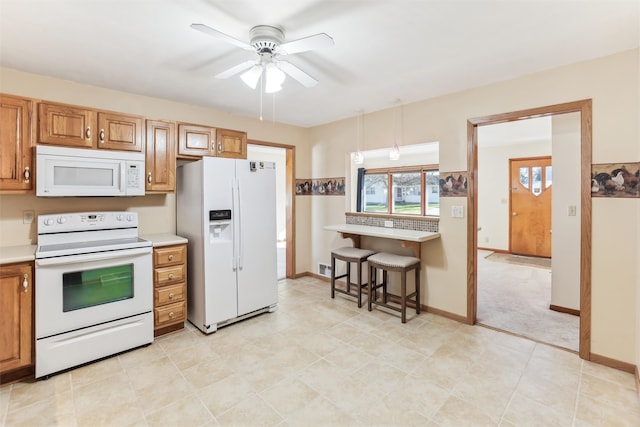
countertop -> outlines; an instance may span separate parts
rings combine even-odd
[[[5,264],[21,262],[27,262],[35,260],[35,253],[37,246],[35,245],[21,245],[17,246],[0,246],[0,264]]]
[[[0,246],[0,264],[4,264],[34,261],[37,245],[20,245],[16,246]],[[168,233],[157,233],[159,234],[140,235],[141,238],[148,240],[152,242],[153,247],[157,247],[181,244],[185,244],[189,241],[183,237]]]
[[[419,231],[380,227],[350,224],[341,224],[337,225],[329,225],[324,227],[325,230],[334,231],[351,234],[392,239],[414,242],[423,242],[435,239],[440,238],[440,233],[435,232]]]
[[[155,247],[169,246],[171,245],[184,244],[189,243],[187,239],[183,237],[168,233],[160,233],[156,234],[139,235],[139,237],[152,242],[152,246]]]

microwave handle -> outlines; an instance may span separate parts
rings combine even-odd
[[[39,259],[36,259],[35,266],[44,266],[61,265],[85,262],[100,261],[121,258],[128,258],[134,255],[139,255],[150,254],[152,250],[151,246],[150,247],[137,248],[112,251],[84,254],[56,257]]]

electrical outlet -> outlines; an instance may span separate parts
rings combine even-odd
[[[384,223],[384,227],[391,228],[393,228],[393,224],[394,225],[392,220],[385,220]]]
[[[33,223],[35,215],[33,210],[26,210],[28,211],[23,211],[23,223],[25,224],[29,224]]]
[[[568,216],[576,216],[577,211],[576,210],[576,206],[574,205],[569,205],[568,208]]]

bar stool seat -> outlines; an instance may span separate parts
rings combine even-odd
[[[332,250],[331,255],[331,298],[335,298],[335,293],[337,292],[355,297],[357,300],[359,309],[362,305],[362,289],[368,287],[368,283],[362,283],[362,264],[372,255],[376,253],[371,250],[349,247],[342,247]],[[336,276],[336,267],[335,269],[336,260],[340,260],[346,262],[346,273],[342,275]],[[351,263],[357,263],[357,283],[351,283]],[[346,277],[346,289],[336,288],[335,281]],[[351,288],[352,284],[356,286],[356,293],[352,292]]]
[[[368,261],[370,272],[369,276],[368,299],[368,311],[372,310],[373,305],[382,306],[400,312],[402,323],[406,323],[406,308],[407,302],[414,303],[416,308],[416,314],[420,314],[420,269],[421,261],[418,257],[396,255],[396,254],[381,252],[369,257]],[[395,295],[388,293],[387,289],[388,279],[388,271],[395,271],[400,272],[401,280],[400,295]],[[407,294],[406,277],[411,270],[415,270],[415,290],[412,294]],[[388,299],[389,295],[399,299],[400,307],[394,305],[390,305]],[[377,284],[377,269],[382,270],[382,282]],[[382,287],[382,300],[378,301],[377,290]]]

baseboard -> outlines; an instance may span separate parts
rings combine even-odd
[[[295,278],[307,277],[312,277],[326,282],[330,282],[331,279],[328,277],[314,273],[308,272],[304,272],[306,273],[297,274]]]
[[[570,315],[580,316],[580,310],[573,309],[556,305],[550,304],[548,309],[555,311],[563,313],[572,314]]]
[[[477,247],[478,251],[479,250],[489,251],[497,253],[509,254],[511,253],[507,250],[503,250],[499,249],[480,247]]]
[[[16,369],[9,372],[4,373],[0,374],[0,385],[3,385],[11,383],[28,379],[30,380],[35,377],[35,365],[31,365],[25,367]]]
[[[637,392],[639,399],[640,397],[640,374],[637,366],[636,365],[634,375],[636,386],[636,392]]]
[[[599,355],[594,353],[590,353],[589,361],[596,363],[616,369],[634,374],[636,377],[636,383],[638,382],[637,369],[636,365]]]
[[[421,305],[421,310],[447,318],[463,323],[468,324],[466,316],[463,316],[443,310],[431,307],[425,305]]]

